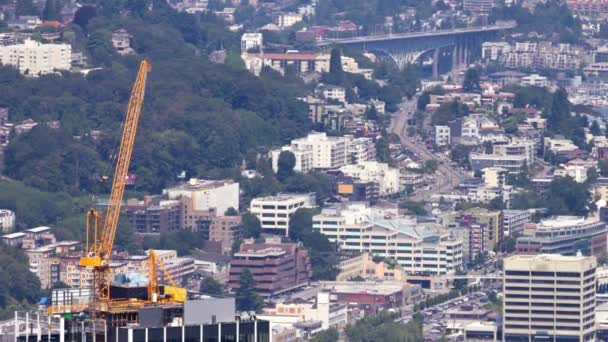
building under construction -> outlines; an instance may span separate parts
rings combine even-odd
[[[88,289],[61,289],[53,291],[50,305],[43,311],[22,315],[16,314],[13,322],[7,322],[0,327],[4,330],[0,336],[8,341],[102,341],[107,342],[182,341],[214,341],[270,341],[269,323],[248,319],[242,321],[235,318],[234,298],[194,300],[188,301],[186,290],[176,285],[155,252],[151,249],[147,274],[119,274],[112,277],[111,262],[121,208],[142,105],[144,99],[147,75],[151,70],[151,64],[144,59],[140,65],[129,101],[113,177],[109,200],[104,216],[92,208],[87,212],[85,249],[80,259],[80,267],[92,270],[92,286]],[[162,272],[169,285],[159,284],[157,271]],[[109,181],[111,177],[103,176],[102,181]]]

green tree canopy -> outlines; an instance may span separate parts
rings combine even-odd
[[[256,293],[255,286],[255,280],[251,272],[246,268],[241,274],[239,281],[239,286],[236,292],[235,298],[236,302],[237,310],[242,311],[258,311],[261,307],[263,303],[261,297]]]
[[[333,48],[330,55],[330,60],[328,80],[331,84],[342,85],[344,78],[344,72],[342,66],[341,57],[341,53],[339,49]]]
[[[290,177],[294,175],[294,169],[296,162],[295,156],[292,152],[288,151],[282,151],[279,156],[278,160],[278,164],[277,177],[281,182]]]
[[[202,279],[200,286],[200,292],[211,296],[219,296],[223,295],[224,291],[224,286],[212,277],[208,276],[207,276]]]

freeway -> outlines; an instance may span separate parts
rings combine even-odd
[[[317,40],[317,45],[322,46],[326,46],[334,44],[348,44],[393,40],[403,39],[426,38],[441,36],[495,31],[510,29],[516,27],[516,23],[513,21],[508,21],[504,22],[500,22],[493,25],[473,27],[450,29],[429,31],[388,34],[368,36],[361,36],[349,38],[321,39]]]
[[[448,161],[440,156],[429,151],[423,143],[418,142],[407,135],[407,123],[409,118],[416,111],[417,101],[417,95],[411,99],[401,103],[400,108],[393,116],[389,128],[390,132],[396,134],[400,137],[402,147],[407,149],[418,155],[422,162],[430,160],[436,160],[439,164],[437,171],[437,183],[426,190],[419,189],[411,196],[412,200],[422,200],[430,198],[434,194],[447,192],[458,186],[467,176],[460,171],[450,166]]]

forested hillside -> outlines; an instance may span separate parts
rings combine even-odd
[[[305,105],[295,99],[307,90],[299,83],[269,72],[257,78],[242,69],[237,53],[238,37],[226,30],[215,16],[179,14],[167,6],[165,1],[98,1],[95,9],[86,7],[80,10],[64,38],[83,48],[91,64],[102,69],[90,71],[87,76],[72,74],[45,76],[38,79],[25,79],[12,68],[0,67],[0,106],[8,106],[13,123],[30,117],[38,122],[61,121],[61,130],[52,130],[41,126],[14,139],[6,150],[4,174],[46,191],[65,191],[73,194],[100,191],[99,177],[112,172],[109,159],[118,142],[121,125],[134,76],[141,58],[148,58],[154,66],[149,79],[131,170],[137,175],[136,189],[156,192],[183,170],[190,176],[201,176],[239,166],[244,160],[254,160],[256,152],[269,145],[283,143],[294,137],[305,133],[309,128]],[[133,46],[138,55],[125,57],[115,54],[110,43],[111,31],[124,27],[133,37]],[[207,53],[221,46],[230,48],[226,66],[208,62]],[[101,131],[99,139],[91,139],[91,131]]]

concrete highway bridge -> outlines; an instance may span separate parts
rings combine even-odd
[[[457,70],[469,64],[472,51],[477,48],[485,41],[491,40],[499,32],[512,29],[517,26],[514,21],[498,22],[492,25],[431,31],[388,34],[347,38],[323,39],[318,39],[316,43],[318,47],[336,46],[343,46],[358,51],[367,51],[391,58],[401,68],[407,64],[418,62],[423,55],[432,53],[433,65],[433,75],[437,77],[439,56],[442,51],[451,49],[452,63],[452,69]]]

